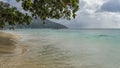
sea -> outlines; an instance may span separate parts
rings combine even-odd
[[[20,53],[6,54],[0,54],[0,68],[120,68],[120,30],[118,29],[16,29],[12,31],[10,30],[5,30],[5,32],[9,32],[17,34],[22,37],[21,38],[17,40],[16,46],[23,48],[24,52]],[[17,48],[16,48],[14,49],[19,49]]]

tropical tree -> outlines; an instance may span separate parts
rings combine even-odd
[[[14,27],[13,26],[17,24],[20,25],[26,24],[30,24],[30,23],[32,19],[29,15],[28,17],[28,14],[24,14],[19,11],[18,11],[16,7],[10,7],[10,5],[8,3],[0,2],[0,27],[3,28],[4,28],[5,25],[10,25],[10,28]]]
[[[70,20],[71,18],[75,18],[76,14],[75,14],[77,11],[79,7],[79,0],[15,0],[18,2],[22,2],[21,7],[24,8],[22,9],[26,11],[26,13],[21,13],[23,12],[18,11],[16,7],[11,7],[8,3],[0,2],[0,27],[2,27],[2,28],[7,24],[11,26],[13,26],[17,24],[20,25],[26,24],[30,24],[32,20],[32,18],[36,18],[34,19],[40,18],[42,21],[43,19],[43,24],[44,22],[44,20],[49,19],[47,18],[53,19],[57,19],[64,18]]]

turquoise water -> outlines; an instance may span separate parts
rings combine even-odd
[[[18,65],[15,66],[18,67],[27,68],[25,67],[34,68],[120,68],[120,30],[75,30],[65,29],[61,30],[43,29],[27,29],[25,30],[20,30],[10,31],[18,34],[22,37],[19,44],[25,44],[24,45],[27,50],[22,56],[21,54],[18,60],[16,56],[14,56],[14,55],[10,57],[6,56],[7,57],[10,59],[12,59],[16,57],[16,61],[18,61]],[[8,61],[11,62],[13,61]],[[23,61],[20,61],[21,60]]]

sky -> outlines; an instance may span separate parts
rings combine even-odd
[[[63,19],[57,20],[52,20],[54,21],[65,25],[69,27],[70,28],[120,28],[120,0],[80,0],[79,8],[79,12],[78,10],[76,18],[68,21],[68,20]],[[11,5],[19,7],[18,8],[18,9],[24,12],[20,6],[20,4],[16,3],[15,0],[0,0],[1,1],[5,1],[10,3]]]

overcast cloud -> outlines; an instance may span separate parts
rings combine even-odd
[[[7,2],[6,0],[0,0],[0,1]]]
[[[77,11],[77,15],[76,19],[70,21],[64,20],[61,21],[60,19],[59,22],[60,23],[64,24],[71,28],[120,28],[120,0],[80,0],[80,8],[78,12]],[[56,21],[58,21],[57,19]]]
[[[71,28],[120,28],[120,0],[80,0],[80,8],[78,12],[77,11],[77,15],[75,19],[69,21],[65,20],[53,20],[59,23],[63,24]],[[20,2],[19,4],[14,1],[16,0],[7,0],[8,2],[14,6],[16,6],[16,4],[20,11],[21,10],[22,12],[22,8],[20,6]],[[4,0],[0,0],[1,1],[6,1]]]
[[[109,0],[109,1],[105,3],[101,6],[101,10],[103,11],[114,12],[120,12],[120,0]]]

